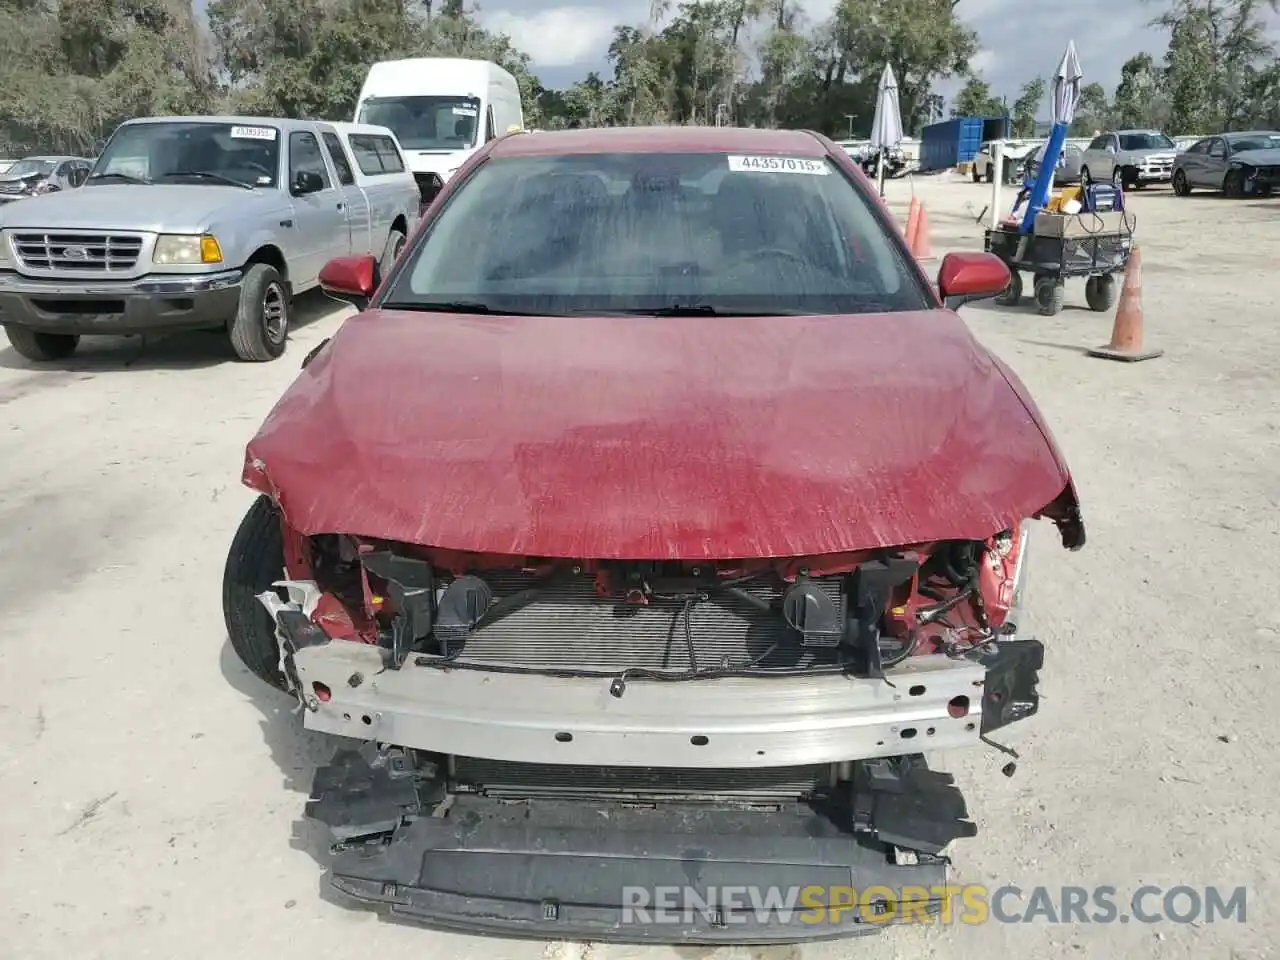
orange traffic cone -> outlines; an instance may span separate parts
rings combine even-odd
[[[1127,264],[1110,343],[1087,351],[1089,356],[1132,362],[1159,357],[1164,353],[1163,349],[1143,349],[1143,310],[1141,300],[1141,260],[1140,249],[1135,247]]]
[[[918,221],[920,210],[920,205],[917,198],[913,195],[910,205],[905,230],[905,235],[909,249],[914,249],[915,240],[915,236],[918,230]]]
[[[918,260],[929,260],[935,258],[930,241],[926,207],[921,203],[917,220],[917,228],[914,235],[909,239],[911,251]]]

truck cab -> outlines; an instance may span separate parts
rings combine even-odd
[[[372,64],[355,107],[355,122],[390,127],[405,152],[408,165],[418,185],[423,206],[428,205],[456,170],[485,143],[503,134],[523,128],[524,120],[519,85],[510,73],[491,61],[456,58],[414,58]]]

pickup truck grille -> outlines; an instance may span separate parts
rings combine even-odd
[[[90,272],[107,274],[129,271],[137,264],[143,243],[142,238],[135,235],[71,232],[48,233],[15,232],[12,236],[14,251],[22,265],[33,270],[53,272]]]

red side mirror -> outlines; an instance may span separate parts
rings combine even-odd
[[[363,309],[368,303],[376,289],[378,283],[376,259],[370,255],[337,257],[325,264],[319,275],[319,284],[326,295],[337,300],[353,304],[359,309]]]
[[[948,308],[954,309],[965,303],[997,296],[1007,288],[1011,281],[1010,270],[1004,262],[993,254],[982,252],[960,252],[947,254],[940,265],[937,283],[939,292]]]

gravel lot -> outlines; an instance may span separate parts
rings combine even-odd
[[[979,956],[1264,958],[1280,940],[1275,898],[1280,826],[1268,786],[1280,782],[1280,754],[1260,734],[1278,723],[1273,691],[1280,627],[1275,605],[1245,589],[1255,559],[1280,556],[1280,271],[1280,201],[1179,200],[1162,189],[1137,195],[1148,343],[1166,348],[1164,358],[1132,366],[1084,357],[1081,348],[1107,342],[1111,319],[1084,310],[1082,283],[1068,286],[1068,309],[1055,319],[982,304],[964,310],[975,332],[1015,367],[1040,403],[1075,472],[1091,542],[1073,555],[1041,535],[1030,581],[1037,630],[1050,649],[1041,715],[1009,735],[1024,756],[1013,779],[999,774],[1005,759],[994,751],[943,759],[965,789],[981,833],[953,851],[960,880],[993,884],[1115,886],[1122,900],[1140,884],[1249,885],[1249,922],[1189,926],[1029,924],[895,930],[869,941],[799,948],[647,949],[499,941],[444,935],[387,921],[333,902],[297,823],[312,771],[333,745],[302,732],[288,700],[250,679],[228,652],[218,591],[227,544],[251,496],[237,482],[243,446],[312,345],[334,329],[342,315],[313,295],[285,360],[269,365],[236,364],[216,336],[186,335],[147,347],[102,340],[59,368],[37,369],[0,347],[0,607],[10,628],[0,644],[0,850],[0,958],[212,958],[399,957],[738,960]],[[981,246],[973,217],[988,200],[988,186],[918,177],[938,251]],[[891,182],[890,203],[904,215],[910,183]]]

